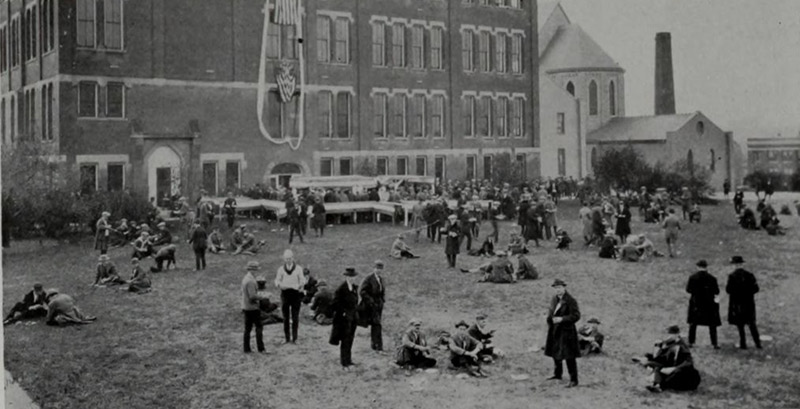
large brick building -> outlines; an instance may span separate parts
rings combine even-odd
[[[791,175],[800,170],[800,136],[792,138],[779,137],[767,138],[747,138],[747,146],[748,172],[762,171],[782,174]]]
[[[490,176],[494,155],[505,152],[524,164],[528,178],[539,176],[539,96],[537,6],[534,0],[303,0],[299,25],[266,24],[263,9],[274,15],[275,1],[239,0],[7,0],[0,2],[0,114],[3,146],[7,149],[23,138],[40,141],[52,154],[80,175],[86,189],[131,189],[159,197],[177,191],[193,196],[200,185],[215,195],[242,185],[281,182],[288,174],[347,175],[369,166],[379,173],[434,175],[448,180]],[[284,104],[275,80],[285,64],[296,74],[297,94]],[[265,73],[261,128],[259,118],[259,68]]]

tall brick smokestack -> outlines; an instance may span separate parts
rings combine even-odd
[[[655,68],[655,115],[666,115],[675,114],[675,101],[671,44],[671,34],[667,32],[656,33]]]

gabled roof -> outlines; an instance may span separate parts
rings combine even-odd
[[[538,6],[537,12],[538,16],[538,29],[540,31],[550,17],[557,9],[561,8],[561,11],[567,19],[569,21],[568,17],[561,6],[560,1],[556,0],[544,0],[538,2]]]
[[[683,114],[650,116],[630,117],[616,117],[597,130],[590,132],[587,136],[587,143],[619,142],[634,141],[657,141],[666,140],[667,133],[677,131],[693,118],[700,113],[696,112],[695,113]]]
[[[540,66],[545,72],[574,71],[625,71],[577,24],[569,24],[560,27],[548,46],[540,61]]]

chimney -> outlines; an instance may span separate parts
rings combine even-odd
[[[656,33],[655,68],[655,115],[666,115],[675,114],[675,103],[671,41],[671,34],[667,32]]]

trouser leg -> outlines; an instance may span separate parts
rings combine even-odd
[[[301,304],[302,300],[298,292],[294,297],[295,297],[291,305],[292,329],[292,340],[294,343],[297,339],[299,326],[299,316]]]
[[[748,324],[750,331],[752,337],[757,348],[762,348],[760,340],[759,332],[755,321],[753,321]]]
[[[371,346],[373,350],[379,351],[383,351],[382,336],[382,325],[379,323],[371,325],[370,331],[371,341]]]
[[[697,325],[693,324],[692,323],[689,327],[689,329],[688,340],[690,345],[695,343],[696,337],[696,333]]]
[[[578,372],[576,360],[575,358],[569,358],[571,359],[566,359],[567,368],[570,376],[570,381],[576,383],[578,383]]]
[[[251,352],[250,340],[250,336],[253,326],[255,322],[253,320],[251,311],[244,310],[245,327],[243,337],[243,346],[244,352]]]
[[[558,359],[553,358],[554,366],[554,377],[559,379],[562,377],[563,373],[563,361]]]
[[[711,342],[714,347],[718,347],[717,331],[717,327],[712,325],[713,326],[709,326],[709,331]]]
[[[739,336],[739,347],[742,348],[746,348],[747,346],[745,332],[743,323],[739,325],[737,325],[737,328]]]
[[[290,327],[291,307],[287,299],[288,297],[285,295],[286,291],[285,289],[281,294],[281,307],[283,319],[283,326],[285,338],[286,343],[291,341],[290,332]]]

